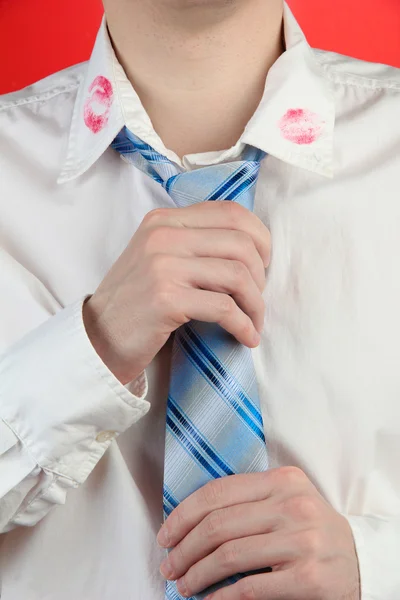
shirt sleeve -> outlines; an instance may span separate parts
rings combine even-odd
[[[359,561],[361,584],[361,600],[398,600],[400,588],[400,572],[398,564],[400,553],[400,518],[383,518],[371,516],[352,516],[347,517],[352,529]]]
[[[67,490],[84,482],[113,440],[121,433],[146,414],[150,406],[145,399],[147,392],[147,378],[144,372],[132,384],[122,385],[97,355],[86,333],[82,316],[83,298],[50,318],[10,347],[0,358],[0,532],[5,532],[19,525],[34,525],[56,504],[65,503]]]

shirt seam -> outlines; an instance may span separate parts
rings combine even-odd
[[[358,75],[348,71],[342,73],[338,71],[331,65],[319,59],[319,56],[315,56],[316,60],[323,70],[328,79],[334,83],[341,83],[345,85],[369,89],[378,91],[381,90],[388,90],[392,89],[400,91],[400,83],[390,80],[385,80],[383,81],[375,78],[365,77]]]
[[[12,102],[7,103],[4,105],[0,105],[0,112],[8,109],[35,103],[50,100],[57,96],[74,90],[80,86],[81,80],[78,81],[63,88],[58,90],[53,90],[45,92],[41,94],[31,96]]]

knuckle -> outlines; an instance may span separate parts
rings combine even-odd
[[[204,504],[208,507],[212,508],[219,504],[223,491],[222,481],[219,478],[208,483],[202,487],[199,496],[199,500],[201,504]]]
[[[237,225],[243,217],[243,213],[245,209],[237,202],[227,201],[223,201],[223,208],[225,212],[225,217],[230,225]]]
[[[237,237],[237,242],[240,247],[241,247],[242,253],[244,255],[246,255],[254,249],[254,243],[253,239],[249,233],[241,231],[236,231]]]
[[[161,208],[157,208],[150,211],[144,216],[143,221],[142,221],[144,225],[153,227],[154,226],[159,223],[160,223],[161,220],[165,218],[167,209]]]
[[[289,484],[298,485],[303,483],[308,479],[304,473],[300,468],[293,466],[287,466],[276,470],[276,476],[281,478],[285,484],[285,485]]]
[[[238,552],[234,542],[228,542],[220,546],[216,553],[217,561],[224,571],[228,571],[232,570],[236,566],[238,559]]]
[[[179,314],[176,289],[175,291],[171,283],[172,282],[160,280],[155,282],[154,282],[151,301],[150,302],[152,310],[155,316],[169,316],[179,321]]]
[[[247,279],[247,274],[248,272],[246,267],[241,261],[237,260],[232,260],[231,262],[231,266],[233,274],[235,280],[238,285],[244,284]]]
[[[174,517],[175,523],[172,523],[171,528],[172,530],[177,529],[181,529],[186,523],[186,516],[183,503],[179,505],[178,506],[174,512]]]
[[[285,512],[289,513],[293,517],[300,520],[314,520],[317,515],[318,509],[316,501],[313,497],[305,495],[300,495],[291,497],[285,501]]]
[[[322,544],[321,536],[318,530],[312,529],[314,530],[308,530],[300,533],[299,538],[297,543],[303,554],[314,555],[319,555],[321,550]]]
[[[175,322],[180,323],[180,316],[176,308],[176,295],[170,290],[166,289],[164,290],[160,290],[154,294],[153,301],[151,306],[153,310],[154,316],[161,318],[170,318]]]
[[[177,565],[181,564],[185,564],[185,556],[186,556],[184,551],[183,544],[178,544],[178,545],[174,547],[173,551],[169,553],[169,560],[174,571],[176,571],[176,569]]]
[[[223,511],[221,510],[216,510],[209,514],[206,518],[204,522],[205,533],[208,538],[214,539],[219,537],[223,526],[223,519],[222,515]]]
[[[257,596],[255,587],[253,582],[249,578],[244,578],[238,582],[237,587],[238,585],[238,596],[239,600],[256,600]]]
[[[169,518],[169,531],[172,532],[184,529],[186,525],[186,516],[183,502],[175,509]],[[178,544],[177,548],[180,546]]]
[[[220,320],[223,320],[230,316],[234,311],[235,305],[234,301],[231,296],[225,295],[221,297],[220,302],[219,308],[220,316]]]

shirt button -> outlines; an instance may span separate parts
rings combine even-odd
[[[103,443],[111,440],[115,437],[116,433],[115,431],[101,431],[96,437],[96,441],[100,443]]]

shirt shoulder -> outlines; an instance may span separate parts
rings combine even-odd
[[[400,91],[400,69],[393,66],[366,61],[333,52],[317,49],[312,49],[314,55],[330,80],[334,83],[362,87],[368,89],[389,89]]]
[[[87,62],[82,62],[48,76],[22,89],[6,94],[0,96],[0,114],[8,109],[12,109],[29,105],[35,105],[48,102],[58,96],[78,89],[80,83],[84,75],[87,64]]]

